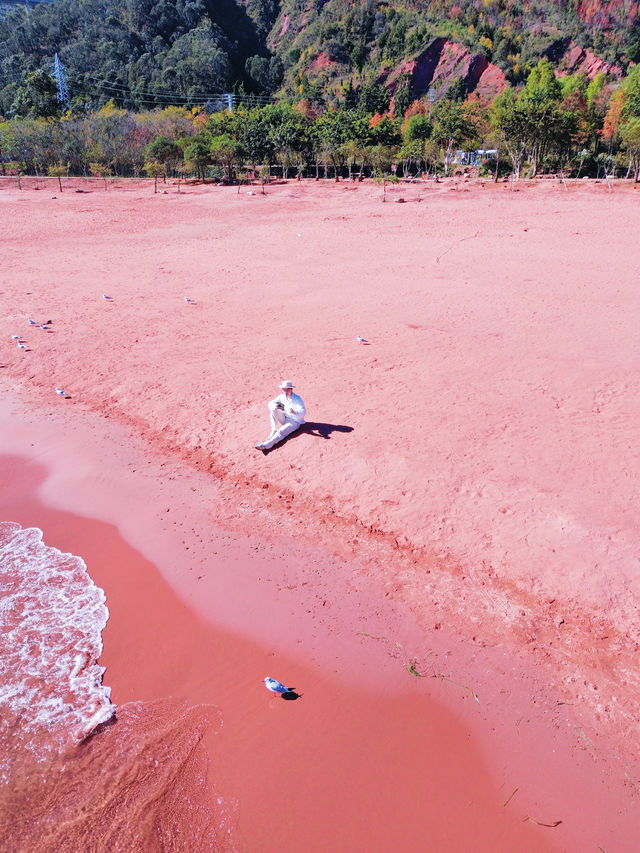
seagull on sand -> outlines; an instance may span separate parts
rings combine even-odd
[[[35,320],[31,319],[28,319],[28,323],[33,326],[38,325],[38,324]]]
[[[12,340],[18,341],[20,340],[20,336],[18,335],[13,335],[11,336]]]
[[[274,693],[279,693],[281,694],[293,692],[294,688],[287,687],[279,681],[270,677],[266,677],[264,680],[265,685],[267,689]]]
[[[26,350],[28,349],[27,345],[21,342],[18,342],[17,346],[22,350]]]
[[[367,344],[368,342],[368,340],[362,336],[358,335],[356,338],[357,342],[363,344]]]
[[[103,299],[107,300],[111,300],[111,297],[105,293],[103,293],[102,296]]]
[[[184,300],[185,302],[189,303],[193,303],[194,301],[194,300],[186,296],[185,295]]]
[[[55,391],[57,395],[62,396],[66,396],[66,392],[61,388],[56,388]]]

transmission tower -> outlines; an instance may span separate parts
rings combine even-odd
[[[57,53],[54,55],[54,62],[53,66],[54,74],[57,84],[57,99],[67,110],[71,107],[69,93],[66,81],[66,76],[64,71],[64,67],[61,62]]]

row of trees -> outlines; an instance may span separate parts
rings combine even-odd
[[[501,159],[518,178],[526,165],[531,176],[543,169],[578,174],[594,173],[598,167],[610,173],[616,163],[640,179],[640,67],[636,67],[617,89],[601,75],[590,81],[584,76],[557,78],[548,60],[539,61],[520,90],[507,89],[490,104],[452,94],[431,108],[425,101],[414,101],[401,117],[345,107],[317,113],[306,100],[211,114],[174,107],[135,114],[109,105],[82,119],[69,114],[61,119],[28,119],[0,122],[0,161],[3,166],[34,173],[111,174],[121,175],[191,173],[205,179],[210,173],[231,181],[243,171],[259,173],[263,164],[279,164],[283,175],[309,173],[339,175],[387,174],[394,162],[400,174],[439,170],[449,173],[458,149],[494,148],[498,162],[491,166],[497,179]]]
[[[543,59],[533,70],[521,90],[508,89],[495,98],[490,111],[490,120],[495,145],[507,153],[515,176],[519,177],[524,163],[528,163],[531,174],[535,175],[541,167],[565,171],[577,168],[578,174],[584,167],[599,161],[605,172],[613,171],[617,163],[621,166],[627,157],[627,172],[632,172],[637,182],[640,175],[639,153],[640,149],[640,66],[636,66],[619,87],[614,88],[601,73],[590,81],[582,74],[560,78],[555,76],[552,65]],[[617,150],[623,161],[614,157]]]

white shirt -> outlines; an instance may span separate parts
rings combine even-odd
[[[302,398],[293,392],[289,398],[284,391],[274,399],[271,403],[281,403],[284,407],[285,413],[287,417],[301,425],[305,423],[306,408]]]

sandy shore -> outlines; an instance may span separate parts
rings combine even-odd
[[[633,512],[639,471],[634,439],[638,420],[636,202],[632,192],[541,187],[514,194],[494,187],[395,188],[408,204],[381,204],[379,188],[288,184],[255,195],[218,187],[164,195],[0,193],[4,248],[2,381],[10,400],[4,448],[43,468],[43,505],[110,524],[163,577],[191,623],[216,632],[204,648],[221,647],[233,665],[221,697],[219,679],[202,681],[206,658],[184,671],[185,629],[138,627],[131,643],[131,577],[103,562],[104,577],[96,576],[77,522],[63,546],[84,556],[113,613],[105,635],[106,678],[118,703],[170,694],[218,704],[233,738],[218,735],[209,752],[225,754],[217,784],[241,801],[240,833],[247,850],[257,850],[266,827],[280,842],[290,837],[282,803],[307,780],[310,793],[297,817],[327,849],[320,832],[336,800],[312,799],[336,770],[327,758],[316,781],[302,774],[328,750],[359,770],[345,787],[362,793],[358,838],[380,786],[365,786],[361,766],[348,751],[360,719],[374,720],[368,751],[398,719],[435,719],[434,729],[450,733],[423,745],[439,766],[473,767],[478,810],[487,816],[486,845],[506,831],[505,849],[583,849],[622,845],[636,833],[637,755],[637,616],[638,528]],[[251,791],[229,769],[255,702],[288,719],[269,744],[284,753],[294,742],[297,770],[277,776],[281,799],[260,807],[269,776],[258,777]],[[265,458],[251,446],[266,433],[266,402],[280,378],[295,379],[314,426]],[[435,816],[463,797],[460,779],[412,801],[418,763],[406,763],[417,732],[403,722],[409,733],[403,778],[412,784],[387,806],[402,827],[430,800]],[[303,686],[304,702],[270,704],[259,679],[281,668]],[[308,741],[309,727],[350,718],[342,740]],[[132,647],[154,649],[158,642],[164,654],[148,653],[149,668],[128,662]],[[237,766],[240,777],[265,745],[257,740]],[[463,833],[479,817],[449,812]],[[27,509],[15,521],[52,528]],[[424,827],[413,827],[408,846],[424,837]],[[377,768],[383,777],[394,763],[391,754]],[[471,733],[474,755],[458,751]],[[29,349],[19,351],[10,336],[18,333]],[[29,317],[50,325],[48,331],[28,326]]]

